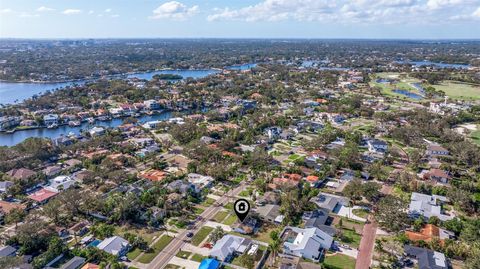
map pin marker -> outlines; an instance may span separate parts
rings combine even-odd
[[[248,201],[244,199],[238,199],[234,204],[234,210],[238,218],[243,222],[243,221],[246,217],[248,214],[250,210],[250,205]]]

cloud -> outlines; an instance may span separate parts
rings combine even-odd
[[[26,12],[21,12],[19,15],[20,18],[30,18],[39,17],[40,15],[38,14],[34,14]]]
[[[472,16],[476,18],[480,18],[480,7],[478,7],[472,14]]]
[[[105,9],[106,14],[107,13],[109,13],[113,10],[109,8],[107,9]]]
[[[43,12],[54,11],[55,9],[43,6],[40,7],[35,11],[39,12]]]
[[[0,14],[6,14],[13,13],[13,10],[9,8],[4,8],[6,9],[0,9]]]
[[[62,13],[66,15],[73,15],[82,13],[82,10],[76,9],[67,9],[62,12]]]
[[[263,21],[280,21],[284,20],[295,21],[313,21],[344,24],[358,23],[375,24],[379,23],[386,24],[399,24],[438,23],[447,22],[446,18],[467,12],[471,13],[471,7],[479,3],[480,0],[339,0],[335,1],[327,0],[262,0],[255,4],[237,8],[226,7],[224,8],[215,8],[211,14],[207,16],[207,21],[228,20],[234,20],[250,22]]]
[[[175,1],[171,1],[165,3],[161,5],[153,11],[153,15],[148,18],[155,19],[165,19],[184,20],[187,18],[192,16],[198,12],[199,7],[196,5],[189,7],[182,3]]]

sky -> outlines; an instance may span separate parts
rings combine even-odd
[[[191,38],[344,38],[405,39],[480,39],[480,0],[223,0],[205,0],[201,1],[189,0],[164,1],[154,0],[0,0],[0,38]]]

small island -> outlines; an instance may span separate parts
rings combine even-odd
[[[183,76],[176,74],[157,74],[153,76],[153,79],[158,80],[178,80],[183,79]]]

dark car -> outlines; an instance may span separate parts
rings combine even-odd
[[[187,237],[191,238],[191,236],[192,238],[194,234],[192,232],[188,232],[190,233],[187,233]]]

